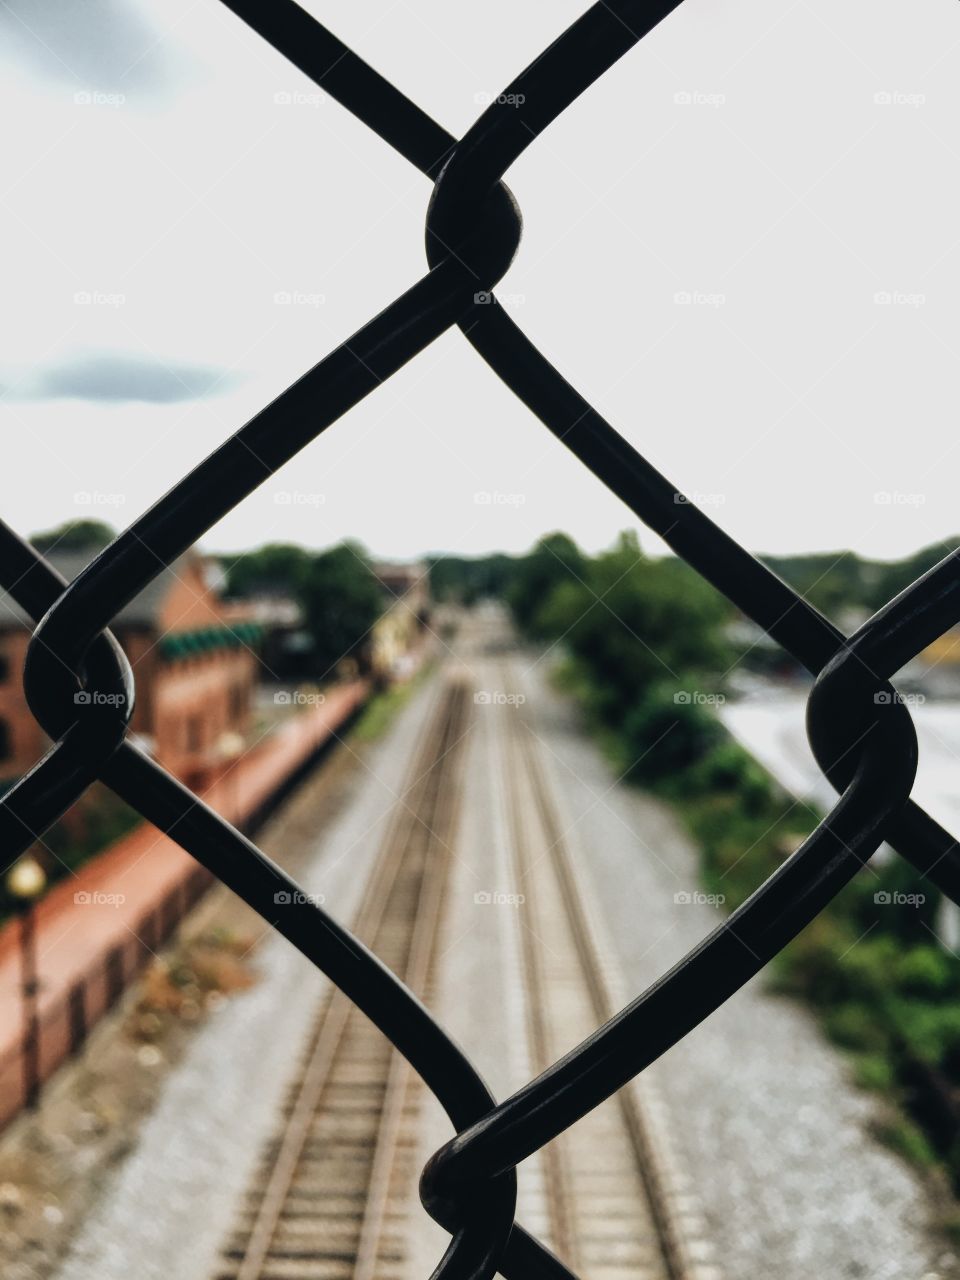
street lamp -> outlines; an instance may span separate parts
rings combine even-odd
[[[6,890],[16,902],[19,918],[22,1018],[23,1028],[22,1051],[25,1108],[36,1111],[39,1101],[40,1089],[38,987],[35,931],[35,908],[46,887],[47,877],[43,867],[34,857],[27,855],[18,859],[6,876]]]
[[[235,825],[239,817],[237,811],[238,806],[237,779],[233,776],[237,761],[244,754],[246,743],[243,735],[236,731],[229,730],[223,732],[219,737],[216,744],[222,770],[221,777],[225,785],[224,790],[223,802],[227,812],[223,815]]]

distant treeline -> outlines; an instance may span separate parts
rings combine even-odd
[[[760,559],[813,605],[835,621],[842,612],[851,608],[874,612],[960,544],[959,538],[931,545],[900,561],[887,562],[868,559],[848,551],[783,556],[761,555]],[[437,556],[431,560],[431,583],[435,598],[471,604],[484,597],[497,597],[508,601],[530,577],[530,561],[541,560],[543,548],[563,548],[561,555],[580,563],[589,560],[566,535],[557,533],[542,539],[535,549],[523,557],[497,553],[481,557]],[[680,564],[669,556],[664,558],[666,563]]]

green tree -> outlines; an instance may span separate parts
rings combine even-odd
[[[70,520],[54,529],[32,535],[31,542],[39,552],[46,552],[54,548],[65,551],[88,550],[92,553],[98,552],[111,543],[116,535],[115,530],[109,525],[103,522],[89,519]]]
[[[721,596],[683,563],[671,558],[652,560],[643,555],[634,534],[624,534],[614,549],[582,565],[583,580],[560,583],[541,606],[537,617],[541,633],[560,639],[588,677],[596,711],[607,724],[620,725],[630,708],[638,706],[652,686],[669,683],[678,691],[705,693],[700,684],[711,673],[725,670],[730,652],[721,629],[731,610]]]
[[[343,658],[356,655],[374,623],[384,610],[386,601],[365,550],[356,543],[345,543],[310,558],[300,588],[300,598],[304,613],[304,623],[313,640],[317,678],[330,674]]]
[[[298,598],[311,561],[311,553],[298,545],[277,543],[264,546],[237,556],[222,558],[227,577],[227,591],[230,596],[247,597],[260,594],[286,594]]]
[[[470,606],[485,598],[505,596],[516,569],[517,562],[515,558],[502,553],[496,553],[488,556],[473,558],[454,556],[437,556],[430,561],[430,579],[431,593],[436,600],[454,602]]]
[[[551,622],[541,619],[541,612],[553,593],[561,588],[580,589],[587,561],[574,541],[565,533],[552,533],[539,541],[531,553],[517,562],[506,592],[506,599],[520,629],[537,638],[547,638],[552,632]]]

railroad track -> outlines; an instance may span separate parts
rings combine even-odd
[[[417,1122],[421,1085],[404,1060],[351,1002],[334,989],[326,998],[278,1122],[219,1260],[216,1280],[390,1280],[401,1275],[405,1257],[405,1207],[417,1182]],[[410,770],[403,797],[397,805],[353,929],[422,998],[429,995],[460,794],[461,742],[467,727],[468,691],[462,680],[449,681]]]
[[[410,1280],[410,1241],[418,1223],[410,1213],[420,1170],[422,1085],[403,1059],[357,1009],[336,990],[328,993],[266,1149],[220,1257],[215,1280]],[[646,1080],[632,1083],[544,1149],[533,1179],[521,1169],[522,1216],[583,1280],[721,1280],[703,1241],[703,1223],[688,1180],[681,1175],[656,1091]],[[589,887],[571,853],[536,738],[519,707],[500,706],[495,721],[506,821],[500,853],[524,899],[514,914],[516,970],[511,1034],[524,1038],[528,1068],[538,1072],[579,1042],[625,1002],[619,976],[605,949]],[[453,679],[445,689],[409,773],[403,800],[397,805],[353,928],[421,998],[428,998],[437,976],[437,943],[450,867],[470,709],[467,684]]]
[[[697,1199],[677,1157],[663,1105],[652,1082],[642,1078],[631,1083],[544,1149],[539,1213],[523,1214],[542,1221],[545,1241],[584,1280],[720,1280],[721,1271],[714,1265]],[[542,748],[519,706],[502,706],[499,711],[511,878],[523,899],[515,913],[522,982],[525,991],[528,1050],[532,1068],[538,1072],[568,1051],[625,1004],[623,983],[604,942],[590,886],[574,858],[541,759]],[[504,667],[504,688],[517,688],[512,669]]]

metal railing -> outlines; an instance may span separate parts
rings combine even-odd
[[[534,1279],[572,1274],[514,1220],[517,1165],[645,1068],[737,990],[822,909],[886,839],[953,900],[960,903],[960,856],[954,839],[910,799],[917,763],[916,737],[909,714],[887,681],[892,673],[960,619],[960,558],[952,553],[848,638],[724,532],[633,449],[546,360],[490,296],[520,243],[520,214],[502,179],[510,165],[562,111],[683,0],[607,0],[593,6],[514,81],[458,141],[291,0],[222,0],[232,11],[435,183],[426,223],[427,274],[266,407],[115,540],[70,586],[7,527],[0,528],[0,581],[37,623],[26,666],[25,689],[31,708],[56,745],[0,804],[0,837],[7,862],[25,849],[98,777],[267,918],[278,890],[297,888],[281,869],[125,738],[134,694],[131,668],[107,629],[116,613],[160,571],[284,463],[453,324],[553,434],[679,554],[817,677],[808,707],[809,735],[817,760],[840,795],[834,809],[773,876],[686,958],[573,1052],[500,1105],[432,1017],[364,947],[303,895],[295,895],[277,928],[347,994],[400,1050],[444,1106],[458,1135],[429,1161],[421,1182],[424,1205],[452,1236],[434,1277]],[[74,700],[80,690],[104,696]]]

